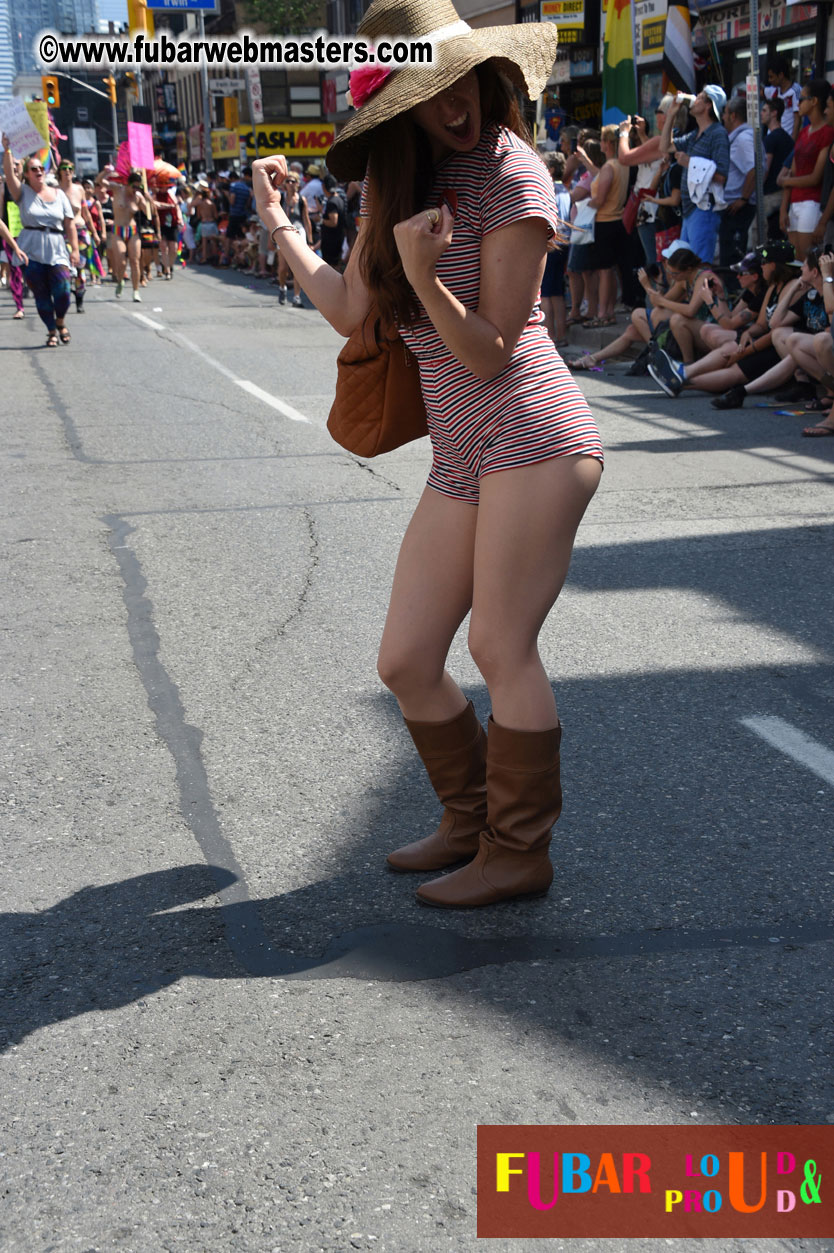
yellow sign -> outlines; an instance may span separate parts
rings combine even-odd
[[[641,55],[648,55],[652,53],[662,55],[664,47],[664,39],[666,23],[665,19],[642,23],[641,40]]]
[[[240,141],[236,131],[221,129],[211,131],[211,154],[214,159],[230,158],[238,159],[240,151]]]
[[[255,130],[258,137],[257,155],[262,156],[278,154],[288,157],[309,157],[325,155],[335,140],[335,127],[331,124],[314,120],[266,122],[254,128],[250,125],[238,127],[239,140],[246,144],[247,159],[256,157]]]
[[[585,0],[540,0],[540,21],[555,23],[558,27],[560,44],[577,44],[583,42],[585,25]]]
[[[31,102],[26,102],[26,108],[33,123],[40,133],[45,145],[48,145],[49,139],[48,107],[45,101],[35,101]]]

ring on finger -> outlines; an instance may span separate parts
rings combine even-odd
[[[433,208],[425,211],[427,219],[432,227],[438,222],[440,216],[437,210]]]

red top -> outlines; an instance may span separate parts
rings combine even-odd
[[[834,127],[823,125],[814,132],[809,126],[801,129],[794,148],[794,176],[803,177],[813,173],[820,151],[829,148],[834,141]],[[821,182],[815,186],[791,187],[790,203],[798,203],[804,201],[821,201]]]

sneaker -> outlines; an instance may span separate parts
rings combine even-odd
[[[723,410],[724,409],[739,408],[743,406],[746,397],[746,393],[744,385],[735,385],[724,393],[711,401],[712,407]]]
[[[117,281],[115,289],[115,297],[120,298],[122,294],[123,286],[123,281],[121,279]]]
[[[300,296],[294,296],[292,303],[292,307],[297,308],[302,308],[303,304],[302,300]]]
[[[657,347],[651,352],[647,367],[649,374],[668,396],[676,398],[684,386],[685,378],[683,371],[683,366],[676,362],[662,349]]]
[[[142,299],[138,291],[139,290],[133,290],[133,302],[141,302]]]
[[[284,286],[279,286],[278,294],[279,304],[283,305],[286,303],[287,295],[287,288]]]

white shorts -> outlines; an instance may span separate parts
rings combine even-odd
[[[811,234],[816,227],[822,212],[820,202],[812,200],[806,200],[790,205],[789,211],[788,230],[796,233]]]

